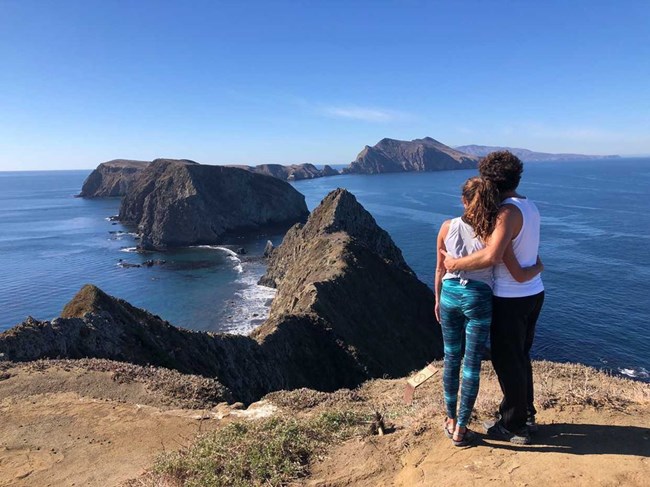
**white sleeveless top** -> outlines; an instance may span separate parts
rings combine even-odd
[[[521,267],[529,267],[536,263],[539,248],[540,236],[540,214],[535,204],[527,198],[520,198],[512,197],[504,200],[500,205],[512,204],[520,210],[523,220],[522,227],[517,237],[512,241],[514,253]],[[502,297],[524,297],[534,295],[544,291],[541,274],[537,274],[533,279],[522,283],[516,281],[502,262],[494,266],[494,284],[493,291],[495,296]]]
[[[485,244],[476,236],[472,226],[464,222],[460,216],[451,220],[447,235],[444,241],[448,254],[454,258],[461,258],[484,248]],[[462,282],[470,279],[484,282],[492,288],[493,284],[493,268],[490,267],[471,271],[447,272],[442,279],[460,278]]]

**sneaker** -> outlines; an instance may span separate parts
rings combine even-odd
[[[501,422],[496,420],[484,422],[484,426],[489,437],[504,440],[519,445],[527,445],[531,443],[530,435],[527,430],[527,427],[518,432],[514,433],[505,428]]]
[[[534,434],[538,432],[539,431],[539,427],[535,419],[535,415],[531,414],[527,417],[526,425],[530,434]]]

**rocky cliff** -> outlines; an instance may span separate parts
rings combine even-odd
[[[163,249],[168,247],[218,243],[227,235],[274,227],[285,227],[307,218],[308,212],[303,196],[289,184],[280,180],[233,167],[201,165],[192,161],[182,160],[156,159],[137,178],[123,200],[118,219],[128,224],[137,225],[141,240],[141,247],[147,249]]]
[[[524,162],[547,161],[561,161],[580,160],[603,159],[610,159],[621,158],[617,155],[591,155],[564,153],[549,153],[537,152],[527,149],[506,147],[494,146],[470,145],[463,145],[454,148],[467,154],[476,155],[474,156],[483,157],[492,152],[508,150]]]
[[[326,164],[322,170],[317,168],[313,164],[306,163],[294,165],[266,164],[254,166],[231,166],[241,168],[259,174],[271,176],[288,181],[294,181],[306,179],[310,179],[328,176],[338,175],[340,173]]]
[[[88,198],[103,197],[117,197],[125,195],[131,185],[137,176],[145,169],[149,162],[132,160],[117,159],[102,163],[88,176],[84,182],[79,196]]]
[[[0,353],[5,360],[26,361],[42,358],[104,358],[139,364],[151,364],[214,378],[225,387],[223,394],[248,403],[271,391],[307,387],[328,391],[355,386],[371,377],[402,376],[443,355],[440,329],[433,316],[434,297],[430,289],[416,278],[390,237],[346,190],[337,190],[326,197],[305,224],[293,227],[283,242],[273,253],[265,280],[278,288],[269,319],[249,337],[188,331],[174,327],[159,317],[110,296],[93,286],[85,286],[64,309],[60,318],[50,321],[28,320],[0,335]]]
[[[266,275],[262,279],[262,283],[277,286],[278,291],[272,305],[269,320],[250,335],[265,345],[272,341],[287,327],[321,328],[329,340],[321,342],[340,344],[339,348],[346,360],[345,373],[349,379],[403,375],[442,355],[440,330],[433,315],[434,295],[428,287],[417,279],[388,234],[377,225],[373,217],[360,205],[352,194],[341,188],[328,195],[313,212],[305,225],[294,226],[287,234],[282,244],[273,252]],[[290,361],[292,351],[288,351],[282,358]],[[312,363],[306,356],[303,363]]]
[[[478,157],[461,152],[445,145],[429,137],[408,141],[404,141],[385,138],[373,147],[367,146],[360,152],[356,159],[348,168],[344,169],[343,173],[374,174],[396,172],[431,171],[476,168]]]

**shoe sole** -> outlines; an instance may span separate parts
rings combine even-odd
[[[527,445],[531,443],[531,439],[527,437],[506,434],[497,429],[498,430],[493,430],[494,426],[486,429],[486,433],[490,438],[498,440],[505,441],[518,445]]]

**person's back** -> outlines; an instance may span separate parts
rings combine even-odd
[[[539,253],[540,233],[540,215],[536,206],[530,199],[521,197],[509,197],[502,201],[501,205],[510,204],[516,206],[521,213],[523,224],[518,234],[512,241],[513,249],[515,256],[522,267],[527,267],[535,264]],[[500,262],[494,266],[494,282],[493,291],[495,296],[502,297],[518,297],[531,296],[542,292],[544,288],[540,273],[527,282],[517,282],[504,263]]]
[[[444,240],[446,251],[454,258],[464,257],[484,248],[485,246],[484,242],[476,236],[475,232],[472,226],[463,221],[463,217],[458,217],[450,220],[447,235]],[[443,277],[442,280],[457,278],[465,281],[470,279],[482,282],[493,288],[493,275],[492,268],[487,268],[470,271],[446,272]]]

